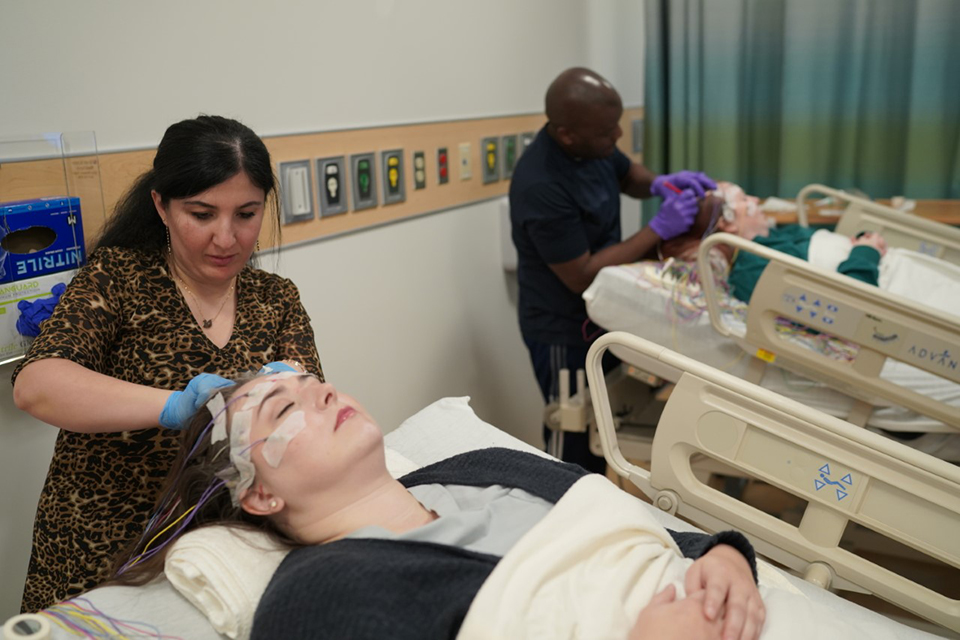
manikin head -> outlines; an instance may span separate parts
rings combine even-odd
[[[684,234],[662,243],[660,253],[663,258],[674,258],[680,260],[695,261],[701,241],[713,232],[724,232],[734,234],[749,240],[755,237],[768,235],[769,231],[766,219],[759,210],[759,199],[754,196],[749,196],[737,185],[727,182],[718,182],[718,189],[710,192],[700,201],[700,210],[692,227]]]

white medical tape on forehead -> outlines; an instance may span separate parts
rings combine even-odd
[[[295,411],[267,438],[261,452],[265,461],[274,468],[278,467],[285,453],[288,443],[306,427],[305,415],[304,411]]]
[[[231,473],[229,478],[224,478],[230,491],[234,506],[238,506],[241,496],[251,485],[255,476],[255,468],[250,458],[250,434],[252,423],[250,410],[235,412],[231,421],[230,438],[230,460],[236,473]]]
[[[211,444],[215,444],[227,438],[226,425],[226,421],[225,402],[222,393],[218,393],[207,402],[206,406],[214,420],[214,425],[211,433],[210,440]]]
[[[244,395],[246,399],[241,407],[232,415],[230,434],[230,460],[232,465],[217,475],[224,479],[230,492],[234,506],[239,506],[241,496],[251,485],[255,477],[255,467],[252,462],[250,452],[250,433],[252,426],[252,410],[260,405],[267,394],[280,379],[303,375],[295,372],[282,372],[269,376]]]

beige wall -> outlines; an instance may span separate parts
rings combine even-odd
[[[264,135],[539,112],[546,83],[564,67],[590,65],[616,83],[628,106],[642,105],[643,4],[634,0],[495,0],[467,3],[424,0],[251,1],[141,3],[116,0],[53,1],[44,3],[0,2],[0,137],[51,131],[95,130],[102,151],[155,146],[168,123],[203,112],[237,117]],[[387,430],[438,397],[469,394],[482,418],[532,443],[538,439],[541,402],[515,320],[516,279],[499,268],[499,202],[487,202],[287,249],[280,259],[279,270],[297,282],[318,338],[318,347],[329,379],[362,399]],[[17,611],[28,555],[33,513],[56,431],[19,412],[12,406],[8,365],[0,368],[0,509],[0,621]],[[625,230],[637,228],[636,204],[625,208]]]

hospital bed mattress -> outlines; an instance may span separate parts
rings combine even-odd
[[[387,448],[397,455],[388,456],[388,465],[396,476],[414,469],[463,452],[488,447],[505,447],[547,456],[542,452],[479,419],[469,405],[469,398],[444,398],[423,409],[385,437]],[[160,578],[146,587],[103,587],[87,593],[84,597],[99,610],[115,618],[137,622],[140,627],[151,625],[164,635],[201,640],[212,640],[222,638],[199,612],[164,579]],[[935,636],[892,621],[760,561],[758,567],[761,583],[802,594],[813,604],[828,609],[850,625],[869,627],[881,625],[895,637],[907,639],[929,639]],[[699,531],[695,527],[671,515],[650,507],[656,518],[665,527],[679,531]],[[72,638],[77,637],[52,624],[53,638]]]
[[[626,331],[746,380],[750,357],[734,340],[719,334],[712,326],[699,286],[689,282],[690,268],[684,265],[664,269],[664,262],[642,262],[603,268],[583,296],[591,322],[609,331]],[[853,402],[851,398],[824,385],[783,369],[771,367],[764,376],[761,386],[833,416],[844,418],[849,415]],[[954,384],[900,362],[887,361],[881,377],[944,402],[960,405],[960,386]],[[867,426],[892,431],[917,432],[944,431],[943,423],[900,407],[883,406],[875,408]],[[855,346],[817,334],[802,333],[784,323],[782,334],[783,338],[841,359],[850,359],[855,353]],[[955,433],[925,433],[917,439],[906,441],[912,447],[948,460],[960,460],[960,440]],[[722,314],[724,324],[736,335],[745,335],[746,304],[725,295]]]

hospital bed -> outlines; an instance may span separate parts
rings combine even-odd
[[[837,572],[836,583],[858,578],[836,559],[827,544],[820,555],[821,537],[812,542],[796,541],[782,533],[776,522],[769,519],[752,522],[753,514],[721,513],[705,508],[688,489],[682,450],[690,444],[672,444],[693,415],[710,415],[718,435],[708,440],[717,445],[710,454],[727,456],[730,448],[723,443],[732,428],[735,432],[747,409],[716,399],[732,399],[734,393],[749,400],[750,420],[754,413],[769,416],[756,430],[774,434],[778,417],[784,424],[778,428],[796,430],[797,417],[775,410],[783,399],[721,374],[711,378],[709,369],[685,359],[662,359],[665,363],[690,367],[700,385],[712,384],[711,394],[677,395],[664,415],[656,447],[667,457],[658,457],[650,483],[655,486],[668,477],[677,496],[662,512],[651,508],[657,520],[667,528],[680,531],[698,530],[670,513],[697,514],[690,507],[701,509],[705,529],[730,528],[719,523],[720,516],[729,517],[734,525],[743,527],[762,550],[776,557],[777,542],[785,554],[822,562],[827,568],[818,573]],[[387,435],[388,466],[395,475],[463,452],[488,447],[505,447],[546,455],[477,418],[465,398],[445,398],[424,409]],[[113,617],[156,627],[161,634],[201,640],[223,638],[197,610],[163,578],[144,587],[105,587],[88,592],[84,606],[91,605]],[[887,630],[890,638],[930,638],[926,633],[880,616],[761,561],[758,569],[762,586],[791,591],[856,628],[880,628]],[[868,514],[871,494],[881,489],[901,496],[897,488],[869,478],[854,460],[854,451],[836,451],[841,436],[854,443],[870,434],[849,434],[839,422],[806,410],[798,415],[830,425],[837,433],[825,438],[813,432],[805,434],[812,450],[835,467],[834,474],[844,471],[855,475],[850,504],[865,505],[860,510]],[[956,564],[957,549],[958,477],[940,469],[924,472],[919,481],[927,483],[916,491],[955,516],[941,531],[920,532],[919,541]],[[610,463],[636,481],[643,474],[626,465],[610,442]],[[825,529],[830,520],[823,513],[803,531]],[[917,454],[891,446],[890,461]],[[928,510],[927,502],[912,501],[910,514]],[[52,638],[75,637],[52,623]],[[666,490],[655,493],[657,503],[663,507]],[[682,382],[684,391],[691,383],[690,374]],[[899,601],[897,593],[889,592],[890,598]],[[674,465],[673,474],[664,475]],[[955,624],[955,616],[945,622]]]
[[[616,473],[631,480],[658,508],[693,520],[709,532],[733,527],[746,533],[760,553],[804,575],[809,581],[827,587],[861,589],[955,631],[960,631],[960,601],[904,578],[838,546],[842,535],[851,522],[918,550],[960,572],[960,468],[895,443],[629,334],[616,331],[597,339],[587,356],[587,370],[604,456]],[[600,360],[607,349],[634,366],[678,382],[664,410],[654,439],[652,464],[648,471],[627,461],[620,449]],[[700,481],[693,470],[693,462],[698,458],[708,457],[808,501],[798,527],[746,505]]]
[[[604,268],[584,295],[588,314],[594,323],[610,331],[623,329],[823,411],[855,423],[894,431],[927,433],[913,442],[919,449],[951,459],[960,459],[956,434],[960,426],[960,372],[951,354],[960,353],[960,320],[903,300],[896,296],[727,234],[714,234],[700,246],[697,277],[691,278],[691,265],[649,262]],[[800,224],[806,224],[805,199],[812,191],[823,192],[850,203],[836,227],[846,235],[862,229],[880,231],[892,246],[899,245],[947,260],[960,258],[960,230],[903,213],[817,184],[804,189],[798,199]],[[722,243],[772,260],[756,288],[750,307],[722,292],[709,250]],[[832,311],[810,320],[817,302]],[[780,370],[765,371],[771,362]]]

